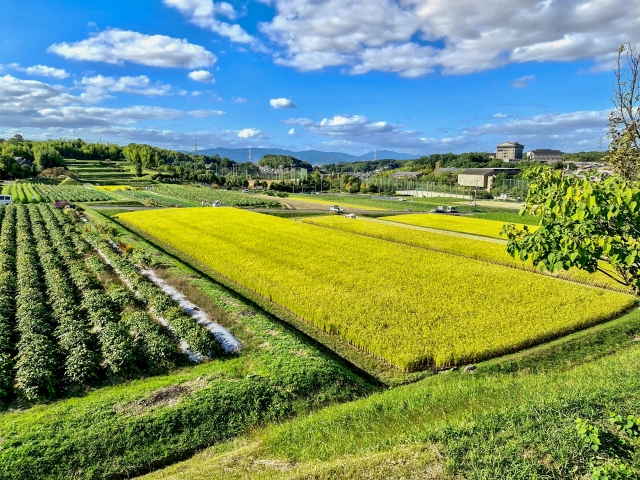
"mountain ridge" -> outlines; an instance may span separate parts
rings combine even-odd
[[[268,154],[279,155],[288,155],[313,164],[322,164],[346,162],[356,162],[366,160],[373,160],[373,152],[369,152],[358,156],[340,152],[327,152],[316,150],[305,150],[297,152],[285,149],[256,147],[252,149],[252,160],[257,163],[262,157]],[[216,154],[234,161],[241,163],[248,161],[248,148],[232,148],[217,147],[200,150],[200,154],[212,156]],[[406,160],[418,158],[421,155],[414,155],[386,150],[381,150],[377,152],[377,159],[387,159]]]

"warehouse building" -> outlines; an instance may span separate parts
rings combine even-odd
[[[472,168],[461,171],[458,175],[458,183],[460,186],[473,187],[490,191],[497,174],[506,173],[508,177],[512,177],[520,173],[520,169],[512,168]]]

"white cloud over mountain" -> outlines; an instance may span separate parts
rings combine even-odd
[[[406,77],[415,77],[428,74],[435,68],[441,68],[445,74],[463,74],[499,67],[507,64],[534,61],[571,61],[581,59],[594,59],[597,65],[608,65],[618,45],[635,37],[640,26],[640,0],[616,0],[599,1],[577,0],[558,1],[520,0],[494,0],[490,2],[467,0],[448,2],[441,0],[328,0],[320,1],[298,0],[275,0],[276,15],[271,21],[262,23],[259,29],[281,48],[274,61],[305,71],[345,65],[354,75],[374,70],[394,72]]]
[[[186,39],[179,39],[161,35],[148,35],[137,32],[117,29],[107,29],[87,39],[70,43],[66,42],[53,44],[49,47],[48,51],[62,56],[68,59],[110,63],[121,65],[128,62],[157,67],[172,67],[189,68],[208,67],[217,61],[216,56],[201,46],[189,43]]]
[[[237,134],[237,138],[250,139],[266,139],[270,138],[270,136],[258,129],[250,128],[246,128],[241,130]]]

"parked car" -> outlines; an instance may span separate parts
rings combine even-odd
[[[437,206],[437,208],[430,211],[432,213],[446,213],[444,206]]]
[[[242,193],[249,193],[249,190],[248,189],[244,189],[243,188]]]
[[[458,208],[454,206],[447,206],[447,213],[459,213]]]
[[[341,208],[337,205],[332,205],[329,210],[332,213],[339,213],[344,212],[344,209]]]

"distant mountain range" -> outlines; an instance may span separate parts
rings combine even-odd
[[[282,149],[272,148],[252,148],[252,159],[255,164],[264,156],[268,154],[292,156],[301,160],[306,161],[312,164],[322,164],[346,162],[353,162],[365,160],[373,160],[373,152],[366,153],[362,155],[358,156],[340,152],[326,152],[315,150],[306,150],[298,152]],[[222,157],[226,157],[236,162],[244,162],[248,161],[248,148],[226,148],[219,147],[201,150],[200,154],[211,156],[217,154]],[[385,159],[407,160],[418,158],[420,155],[414,155],[385,150],[379,150],[376,155],[378,160]]]

